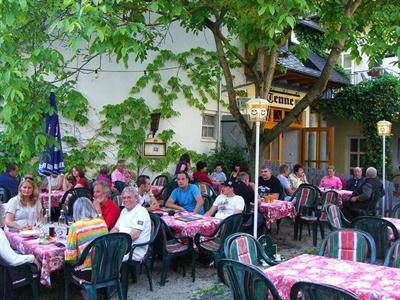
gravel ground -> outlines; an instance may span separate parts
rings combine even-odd
[[[196,279],[193,283],[190,274],[190,263],[183,261],[177,262],[186,265],[186,277],[182,276],[182,267],[178,265],[175,271],[171,265],[168,272],[168,281],[164,287],[160,287],[159,283],[161,268],[161,263],[158,259],[154,264],[153,277],[153,292],[150,291],[147,279],[144,273],[137,275],[137,283],[130,283],[128,293],[128,299],[144,299],[153,300],[171,299],[210,300],[223,300],[232,299],[229,289],[223,285],[218,283],[216,269],[205,264],[198,263],[196,266]],[[312,239],[308,236],[307,229],[303,230],[303,237],[302,241],[293,241],[293,224],[291,220],[285,219],[281,222],[279,234],[276,231],[276,225],[274,224],[270,234],[273,239],[278,246],[278,251],[284,259],[289,259],[304,253],[317,253],[317,248],[312,246]],[[41,294],[41,299],[62,299],[63,283],[62,275],[58,275],[53,281],[53,288],[50,290],[43,290]],[[74,289],[72,299],[76,300],[81,299],[78,291]],[[318,246],[320,243],[320,236],[318,236]],[[112,298],[117,300],[117,297]]]

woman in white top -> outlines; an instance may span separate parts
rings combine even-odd
[[[41,203],[38,199],[38,190],[32,178],[25,177],[20,183],[18,191],[18,195],[10,199],[7,204],[6,217],[6,224],[8,228],[14,228],[19,230],[31,227],[38,221],[43,222],[43,216]]]

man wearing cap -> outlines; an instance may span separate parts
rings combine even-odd
[[[212,217],[216,211],[216,218],[224,219],[229,216],[234,215],[232,214],[242,213],[245,206],[244,199],[240,196],[235,195],[233,185],[234,185],[233,181],[229,180],[222,183],[222,193],[215,200],[212,207],[205,214]]]

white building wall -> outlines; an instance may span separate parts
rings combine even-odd
[[[80,73],[77,80],[76,88],[87,98],[92,109],[89,116],[90,120],[87,128],[79,128],[83,140],[93,134],[93,130],[99,127],[100,117],[98,113],[104,105],[120,103],[129,96],[144,98],[149,107],[154,108],[158,106],[159,100],[157,96],[151,90],[151,85],[135,95],[130,95],[130,90],[140,76],[142,76],[147,64],[153,61],[157,54],[156,52],[151,52],[144,63],[135,62],[131,59],[127,70],[122,63],[117,64],[114,59],[104,55],[100,58],[97,58],[84,67],[88,69],[100,69],[97,75],[94,73],[88,74]],[[172,129],[175,131],[174,140],[190,150],[196,151],[200,153],[208,152],[216,146],[216,140],[207,140],[201,138],[202,112],[194,107],[190,107],[182,95],[180,95],[178,100],[174,101],[174,109],[181,115],[168,119],[161,119],[160,122],[159,130]],[[171,50],[177,54],[195,47],[202,47],[208,50],[215,50],[214,40],[211,34],[207,31],[201,33],[197,36],[187,33],[177,24],[173,24],[170,29],[170,33],[166,35],[159,48]],[[217,114],[217,102],[211,99],[206,106],[206,113]],[[176,75],[178,69],[160,71],[168,81],[170,75]],[[178,66],[176,62],[170,62],[165,68]],[[180,78],[185,78],[184,71],[180,69],[179,74]],[[222,112],[228,112],[226,108],[221,107]],[[80,66],[81,62],[76,63],[72,67]],[[115,159],[111,153],[111,159]]]

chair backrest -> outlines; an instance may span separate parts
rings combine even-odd
[[[257,268],[240,262],[227,259],[222,259],[218,264],[218,270],[219,274],[223,274],[224,282],[228,284],[232,292],[234,299],[240,299],[265,300],[270,293],[269,299],[281,300],[281,299],[273,283],[268,279],[264,273]]]
[[[68,202],[67,209],[67,215],[72,217],[73,213],[73,205],[76,199],[80,197],[85,197],[89,199],[92,199],[92,195],[88,189],[84,188],[72,188],[64,193],[61,202],[63,206],[66,206],[66,202]]]
[[[293,196],[294,197],[296,198],[296,210],[297,214],[302,214],[302,210],[305,208],[316,208],[318,203],[318,196],[319,194],[318,189],[316,186],[309,184],[301,184],[298,188]]]
[[[164,175],[159,175],[157,176],[153,179],[152,184],[154,186],[163,186],[163,187],[167,185],[168,184],[170,180],[168,176]]]
[[[238,232],[241,227],[243,219],[243,215],[241,214],[234,214],[226,218],[220,223],[219,230],[219,234],[218,234],[221,242],[221,246],[222,248],[224,242],[227,237],[234,233]]]
[[[392,210],[392,212],[391,217],[394,218],[400,218],[400,203],[396,205]]]
[[[326,213],[329,226],[332,230],[343,229],[341,228],[347,227],[350,223],[344,216],[339,207],[338,207],[334,204],[328,204],[324,209],[325,213]]]
[[[125,254],[129,253],[131,248],[132,240],[130,235],[126,233],[113,233],[101,236],[93,240],[83,251],[81,257],[85,257],[90,253],[92,265],[92,276],[91,281],[94,285],[120,279],[120,271],[123,259]]]
[[[376,259],[376,249],[374,240],[368,233],[353,229],[342,229],[330,233],[322,242],[319,252],[320,256],[332,257],[340,259],[361,262],[367,262],[368,255],[370,258],[370,263],[374,263]]]
[[[216,200],[215,199],[217,195],[213,187],[209,184],[205,182],[196,182],[195,184],[197,185],[199,189],[201,194],[203,194],[208,195],[212,200]]]
[[[150,212],[149,215],[150,215],[151,223],[151,234],[149,242],[149,244],[153,244],[159,233],[161,224],[160,217],[157,215]]]
[[[394,267],[396,268],[400,268],[400,240],[398,240],[393,243],[388,251],[384,262],[384,266]]]
[[[244,233],[235,233],[226,238],[224,242],[224,253],[226,258],[241,262],[246,264],[257,265],[259,264],[258,257],[258,252],[261,247],[257,240],[252,236],[248,234]]]
[[[7,203],[8,201],[11,197],[11,192],[4,186],[0,185],[0,201],[3,203]]]
[[[213,203],[213,202],[210,196],[209,196],[205,194],[200,195],[202,196],[204,202],[203,207],[203,208],[205,212],[209,210]]]
[[[375,216],[377,211],[377,204],[382,201],[381,200],[384,194],[384,192],[382,189],[378,189],[373,192],[371,196],[371,199],[366,210],[366,215],[369,216]]]
[[[367,232],[372,236],[375,242],[377,251],[377,259],[384,259],[386,255],[388,248],[390,247],[391,241],[399,239],[399,234],[394,224],[387,220],[376,217],[370,216],[362,216],[354,219],[351,223],[351,227]],[[391,236],[391,235],[393,235],[393,240]]]
[[[121,193],[122,193],[123,189],[128,185],[124,182],[120,181],[116,181],[113,183],[116,189]]]
[[[160,225],[158,233],[155,240],[155,248],[158,252],[167,253],[168,253],[167,248],[167,241],[172,237],[174,237],[174,234],[173,234],[168,226],[162,218],[155,214],[152,214],[152,215],[154,219],[158,218]]]
[[[277,246],[274,242],[270,236],[266,235],[262,235],[257,239],[263,250],[269,257],[273,257],[277,252]]]
[[[176,181],[175,180],[170,182],[164,186],[161,192],[162,196],[162,200],[167,201],[172,192],[178,185]]]
[[[322,195],[322,208],[325,208],[327,205],[332,204],[339,205],[339,195],[336,191],[332,190],[331,190],[324,192]]]
[[[290,300],[296,300],[300,299],[305,300],[316,300],[320,299],[327,300],[359,300],[358,296],[350,292],[340,288],[334,286],[314,283],[310,282],[303,282],[301,281],[294,284],[291,289],[290,294]]]

